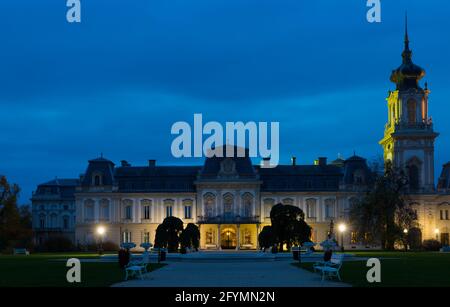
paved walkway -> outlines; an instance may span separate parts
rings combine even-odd
[[[321,281],[321,276],[305,270],[292,266],[290,261],[270,261],[248,262],[211,262],[207,263],[191,262],[171,262],[166,266],[153,272],[146,274],[143,280],[134,280],[123,282],[113,285],[113,287],[345,287],[350,285],[341,282]]]

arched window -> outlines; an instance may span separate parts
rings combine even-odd
[[[417,120],[416,116],[417,112],[416,110],[417,104],[415,100],[414,99],[410,99],[407,103],[408,123],[411,124],[415,124]]]
[[[203,198],[205,199],[203,200],[204,206],[204,213],[206,217],[212,217],[214,213],[214,210],[216,199],[215,195],[211,193],[206,193]]]
[[[249,217],[252,216],[253,210],[253,195],[250,193],[245,193],[242,198],[243,199],[244,211],[244,215],[245,217]]]
[[[85,221],[90,221],[94,220],[94,211],[95,203],[93,200],[89,199],[87,200],[86,200],[84,204],[85,211]]]
[[[234,196],[230,193],[226,193],[223,197],[224,214],[227,215],[229,215],[233,213],[234,201]]]
[[[315,218],[316,216],[316,199],[310,198],[311,199],[307,199],[306,201],[307,217],[310,218]]]
[[[409,166],[409,183],[410,189],[415,190],[419,189],[419,170],[418,166],[414,164]]]

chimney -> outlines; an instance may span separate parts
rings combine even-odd
[[[296,166],[296,157],[294,156],[291,158],[292,166]]]
[[[151,167],[155,167],[156,165],[156,160],[152,159],[150,160],[148,160],[148,166]]]
[[[318,162],[319,160],[318,165],[323,166],[327,165],[327,158],[325,157],[319,157],[318,160]]]

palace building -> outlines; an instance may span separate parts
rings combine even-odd
[[[158,166],[155,160],[150,160],[146,166],[133,166],[123,160],[119,166],[102,157],[90,160],[83,175],[76,179],[56,179],[38,186],[32,197],[33,209],[33,226],[37,242],[41,243],[51,236],[66,234],[77,244],[88,244],[97,241],[95,228],[102,224],[107,230],[103,241],[141,243],[154,241],[156,227],[168,216],[176,216],[186,223],[196,223],[201,230],[201,249],[258,249],[257,237],[263,226],[270,225],[270,210],[275,204],[280,203],[298,206],[304,211],[306,222],[313,228],[312,241],[319,242],[325,240],[332,220],[335,224],[348,220],[349,209],[353,203],[358,201],[370,180],[370,171],[364,158],[355,155],[348,158],[328,162],[326,158],[319,158],[311,165],[297,165],[295,157],[291,164],[268,168],[253,164],[249,157],[218,157],[206,158],[202,166]],[[422,239],[438,239],[445,245],[449,245],[450,221],[450,163],[445,164],[436,186],[434,170],[434,142],[438,134],[433,129],[433,123],[428,114],[428,99],[430,92],[426,84],[423,89],[419,81],[424,77],[425,71],[413,63],[407,30],[401,66],[392,72],[391,80],[397,87],[387,97],[388,118],[383,137],[380,143],[384,151],[384,159],[392,161],[394,165],[405,170],[409,177],[409,193],[408,198],[417,214],[417,221],[420,227]],[[350,229],[343,234],[345,248],[369,248],[357,244]]]

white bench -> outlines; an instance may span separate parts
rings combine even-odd
[[[340,272],[341,266],[342,268],[343,260],[345,255],[344,254],[340,254],[336,255],[333,254],[332,258],[328,261],[324,261],[316,262],[313,266],[314,271],[316,272],[320,272],[322,275],[322,282],[325,278],[330,277],[337,277],[341,282]]]
[[[13,250],[13,254],[16,255],[26,255],[26,256],[30,255],[29,251],[24,248],[14,248]]]
[[[142,262],[138,261],[130,261],[126,267],[125,268],[125,280],[127,280],[132,277],[139,277],[140,279],[144,279],[143,278],[142,274],[147,273],[147,263]]]

